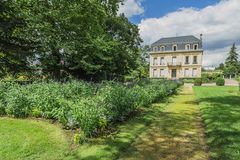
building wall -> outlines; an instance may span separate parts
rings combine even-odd
[[[166,78],[171,79],[172,77],[172,70],[175,69],[176,69],[176,78],[192,78],[201,77],[202,59],[203,51],[201,50],[197,51],[193,51],[175,52],[167,52],[169,53],[161,52],[154,52],[150,53],[150,78]],[[189,64],[185,64],[185,57],[188,56],[189,56]],[[196,56],[197,56],[197,64],[193,64],[193,57]],[[174,64],[172,64],[172,57],[176,57],[176,65]],[[160,65],[160,61],[161,57],[164,57],[164,63]],[[183,73],[188,73],[184,70],[186,69],[190,70],[188,71],[189,75],[188,76]],[[160,70],[162,69],[164,73],[164,75],[160,75]],[[194,77],[193,74],[193,69],[196,69],[195,73],[197,74]],[[157,58],[157,64],[154,64],[154,58]]]

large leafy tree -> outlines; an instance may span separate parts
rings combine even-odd
[[[21,27],[17,27],[14,33],[20,42],[31,42],[31,52],[24,52],[35,56],[35,58],[29,55],[22,54],[24,59],[23,62],[28,62],[32,60],[32,65],[39,66],[44,75],[48,75],[52,78],[59,80],[68,75],[71,75],[77,78],[92,79],[98,80],[105,79],[116,79],[120,80],[133,69],[138,67],[137,59],[140,55],[139,48],[141,41],[137,26],[129,22],[127,18],[123,15],[117,15],[119,4],[123,1],[119,0],[74,0],[70,1],[66,0],[43,0],[39,1],[31,0],[19,0],[15,1],[9,1],[10,6],[18,10],[13,12],[18,13],[21,20]],[[21,52],[14,51],[12,55],[19,56]],[[24,49],[24,44],[18,48]]]
[[[235,43],[234,43],[230,50],[230,51],[227,58],[226,57],[225,65],[224,74],[227,75],[235,75],[239,73],[239,69],[238,54],[236,51],[236,48]]]
[[[25,71],[29,71],[29,67],[28,58],[32,55],[32,51],[34,43],[33,43],[28,39],[23,38],[18,36],[16,33],[22,28],[26,27],[26,22],[25,20],[20,13],[21,8],[16,2],[11,0],[7,1],[8,0],[2,0],[4,1],[0,1],[0,76],[3,76],[7,74],[11,74],[15,75],[16,73]]]

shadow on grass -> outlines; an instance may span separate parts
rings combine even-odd
[[[94,140],[88,144],[87,143],[88,146],[84,148],[80,147],[80,152],[75,154],[75,157],[79,157],[84,160],[91,160],[104,159],[108,160],[113,159],[118,159],[120,152],[123,152],[127,150],[138,136],[145,131],[148,126],[152,124],[155,118],[159,115],[161,108],[161,106],[157,106],[159,107],[154,107],[144,108],[144,110],[141,114],[134,118],[126,122],[119,127],[118,131],[112,134],[105,138]],[[92,150],[97,150],[97,152],[92,152]],[[83,149],[85,153],[82,152],[81,149]],[[167,101],[166,98],[165,101]]]
[[[202,116],[207,129],[206,134],[208,138],[207,142],[210,148],[212,159],[221,160],[236,160],[240,159],[240,96],[217,96],[213,97],[202,98],[198,101],[203,104],[201,109],[203,114]]]
[[[196,101],[192,97],[188,101],[188,95],[194,95],[190,94],[182,93],[178,95],[181,96],[180,101],[177,100],[178,106],[173,106],[176,102],[171,106],[178,111],[171,111],[167,112],[165,111],[158,114],[158,118],[150,125],[146,134],[141,135],[138,139],[124,154],[121,158],[123,160],[131,159],[132,160],[143,160],[147,159],[152,160],[160,159],[169,160],[183,160],[187,159],[206,160],[207,158],[205,145],[203,141],[204,134],[200,133],[198,129],[202,127],[201,119],[198,119],[199,115],[196,111],[194,107],[187,107],[193,104],[196,105]],[[188,105],[185,107],[181,106]],[[179,107],[181,109],[176,109]]]

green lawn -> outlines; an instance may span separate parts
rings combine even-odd
[[[238,91],[238,87],[194,87],[194,90],[197,96],[198,101],[200,105],[203,120],[205,125],[206,131],[207,142],[210,151],[211,159],[216,160],[240,160],[240,94]]]
[[[95,138],[84,144],[78,146],[72,147],[73,134],[68,134],[68,137],[60,127],[41,120],[41,121],[25,119],[0,118],[0,159],[15,160],[17,159],[22,160],[42,159],[49,160],[59,160],[63,159],[70,160],[96,160],[101,159],[108,160],[117,159],[122,152],[126,151],[136,138],[141,133],[145,132],[146,127],[150,125],[154,120],[157,115],[161,112],[161,105],[164,105],[164,102],[160,105],[147,108],[143,108],[141,112],[138,116],[119,126],[115,132],[107,137]]]
[[[33,120],[26,120],[6,118],[0,118],[0,160],[31,160],[36,159],[43,160],[57,160],[62,159],[67,156],[69,146],[64,133],[59,127],[53,125],[46,122]]]

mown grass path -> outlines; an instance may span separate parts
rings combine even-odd
[[[146,160],[144,159],[153,160],[207,160],[208,156],[204,138],[204,132],[201,121],[199,107],[197,103],[191,86],[184,86],[183,90],[177,95],[171,98],[171,102],[164,107],[162,112],[157,116],[154,122],[147,128],[147,131],[140,135],[137,139],[129,148],[119,159],[138,160]]]

